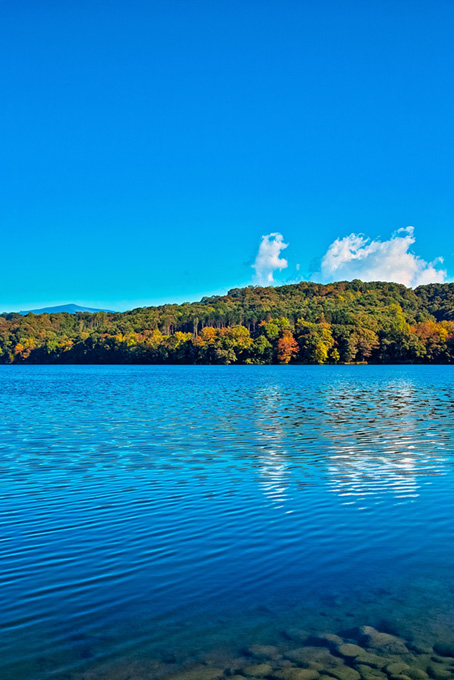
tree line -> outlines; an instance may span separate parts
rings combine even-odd
[[[0,315],[0,363],[94,363],[271,364],[305,363],[312,364],[365,363],[454,363],[454,283],[424,285],[413,290],[400,284],[381,282],[367,283],[355,280],[324,285],[308,282],[272,287],[252,286],[230,290],[227,295],[202,298],[200,302],[144,307],[121,313],[33,314],[24,315],[9,313]]]

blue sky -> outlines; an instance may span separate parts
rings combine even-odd
[[[432,277],[446,281],[454,276],[454,197],[453,146],[454,4],[450,1],[296,1],[102,1],[2,2],[0,27],[1,83],[0,215],[1,225],[0,311],[72,302],[123,310],[142,304],[189,300],[261,279],[253,267],[263,235],[278,233],[287,247],[277,252],[287,265],[280,270],[265,262],[265,278],[277,283],[310,278],[323,279],[372,274],[397,277],[391,261],[419,255],[412,283]],[[340,263],[339,252],[354,253]],[[393,231],[414,225],[411,233]]]

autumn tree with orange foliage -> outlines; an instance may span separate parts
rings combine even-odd
[[[299,349],[298,344],[289,330],[284,330],[281,338],[279,338],[277,346],[277,356],[279,363],[283,364],[287,364],[294,358],[298,355]]]

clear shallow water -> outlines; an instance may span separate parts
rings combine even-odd
[[[191,366],[1,366],[0,371],[0,626],[1,678],[23,680],[54,678],[162,678],[193,661],[228,659],[249,643],[284,644],[282,632],[294,626],[313,632],[337,632],[369,624],[423,644],[452,635],[454,613],[454,366],[255,367]]]

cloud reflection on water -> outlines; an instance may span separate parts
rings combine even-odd
[[[446,456],[440,455],[445,445],[436,427],[429,434],[425,425],[426,416],[434,417],[437,409],[430,399],[424,398],[410,380],[393,381],[378,389],[373,385],[368,388],[356,388],[350,384],[337,385],[327,392],[329,427],[333,441],[329,448],[328,481],[332,491],[344,499],[343,504],[359,504],[364,508],[383,501],[383,496],[393,495],[396,503],[413,502],[420,494],[422,485],[429,483],[426,478],[446,474]]]
[[[278,416],[282,407],[283,397],[278,385],[273,384],[259,390],[256,396],[261,405],[257,410],[257,439],[260,446],[260,454],[259,461],[260,467],[259,484],[266,498],[278,509],[283,509],[289,498],[288,494],[289,478],[289,454],[285,447],[285,430]]]
[[[434,399],[433,391],[423,394],[410,379],[390,381],[379,386],[362,382],[359,386],[350,380],[338,380],[326,387],[314,391],[311,401],[307,397],[307,386],[304,386],[305,399],[293,395],[293,399],[275,383],[258,389],[255,395],[255,434],[258,447],[259,484],[263,493],[276,508],[292,512],[289,502],[294,492],[298,493],[309,484],[320,482],[319,476],[313,477],[314,465],[318,466],[331,492],[337,494],[344,505],[356,505],[363,509],[382,502],[392,496],[395,504],[413,502],[420,496],[422,486],[430,483],[430,478],[446,474],[449,463],[449,451],[444,452],[449,434],[436,423],[443,415],[439,395]],[[308,464],[308,449],[312,453],[310,470]],[[452,409],[452,405],[447,403],[446,408]]]

